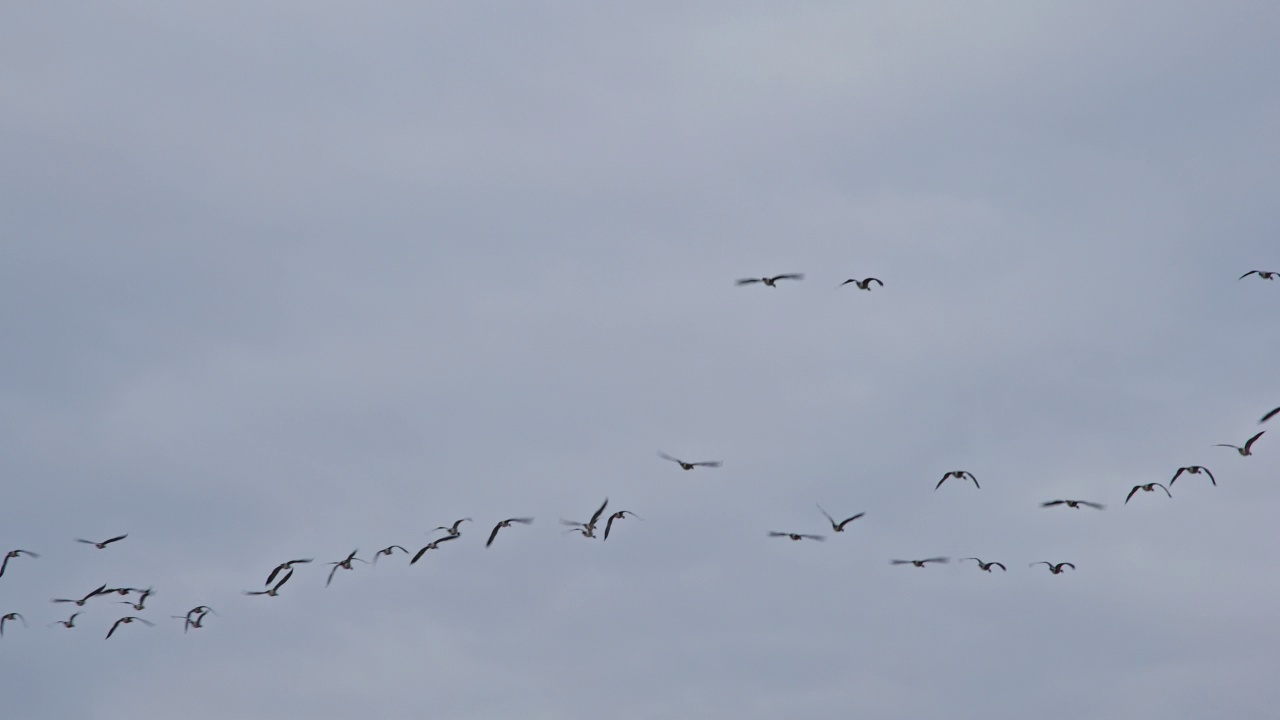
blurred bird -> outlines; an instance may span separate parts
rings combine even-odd
[[[721,466],[723,462],[717,461],[686,462],[661,452],[657,453],[661,458],[678,463],[683,470],[691,470],[697,467],[704,467],[717,468]]]
[[[0,637],[3,637],[4,626],[6,622],[17,620],[21,621],[24,627],[29,627],[26,622],[24,617],[19,613],[15,612],[11,612],[0,617]]]
[[[1257,274],[1261,279],[1268,280],[1272,280],[1279,276],[1280,276],[1280,272],[1270,271],[1251,270],[1242,275],[1238,280],[1241,280],[1250,275]]]
[[[288,561],[277,565],[271,572],[263,585],[270,585],[273,580],[281,571],[288,570],[292,573],[292,566],[296,564],[305,564],[313,562],[313,559],[299,559]]]
[[[927,563],[934,562],[946,564],[950,559],[946,557],[936,557],[920,560],[891,560],[891,564],[898,565],[910,564],[918,568],[923,568]]]
[[[1185,466],[1179,468],[1169,483],[1170,486],[1185,472],[1189,474],[1198,474],[1205,473],[1210,479],[1212,484],[1216,487],[1216,480],[1211,472],[1206,467],[1195,465],[1193,466]]]
[[[377,551],[374,555],[373,564],[376,564],[380,556],[390,556],[398,549],[408,555],[408,551],[404,547],[397,545],[392,545]]]
[[[638,515],[630,511],[624,510],[612,513],[607,521],[603,537],[603,540],[607,540],[611,531],[611,527],[614,521],[623,519],[628,515],[640,519]]]
[[[883,282],[876,278],[872,277],[869,277],[863,280],[849,279],[843,282],[839,287],[852,283],[856,285],[861,290],[869,291],[871,289],[869,284],[873,282],[883,288]]]
[[[818,508],[831,524],[834,532],[844,532],[846,525],[864,516],[866,512],[861,512],[838,522],[819,505]]]
[[[130,624],[135,621],[141,622],[149,626],[154,626],[153,623],[142,618],[133,616],[119,618],[111,627],[108,633],[104,639],[109,639],[116,630],[121,624]]]
[[[771,537],[786,537],[793,541],[798,541],[804,539],[809,539],[817,541],[823,541],[825,540],[824,536],[811,534],[806,534],[771,531],[767,534]]]
[[[436,530],[444,530],[448,533],[450,537],[456,537],[460,535],[459,525],[463,522],[472,520],[469,518],[463,518],[456,521],[450,526],[441,526],[436,528]]]
[[[3,576],[8,563],[11,559],[15,559],[24,554],[33,558],[39,558],[40,556],[36,553],[26,550],[20,549],[16,549],[7,552],[1,562],[0,560],[0,577]]]
[[[367,564],[369,563],[356,557],[358,549],[351,552],[344,560],[327,563],[333,566],[326,582],[326,588],[330,583],[338,569],[353,570],[352,562],[357,561]]]
[[[49,624],[50,627],[54,625],[61,625],[65,628],[70,629],[75,627],[75,619],[81,612],[75,612],[67,619],[53,622]]]
[[[1135,485],[1126,498],[1125,505],[1139,490],[1147,492],[1153,492],[1156,487],[1158,487],[1165,491],[1167,495],[1171,498],[1171,494],[1168,489],[1161,483],[1151,483]]]
[[[110,544],[124,539],[129,535],[126,534],[115,537],[99,542],[78,538],[74,539],[78,542],[93,545],[98,549],[105,549]]]
[[[447,535],[428,544],[417,552],[410,561],[410,564],[416,564],[417,561],[422,558],[424,554],[430,550],[437,550],[440,543],[458,539],[458,535]]]
[[[735,283],[740,286],[757,283],[762,283],[766,286],[771,287],[776,287],[776,282],[780,280],[786,279],[803,280],[804,274],[783,274],[771,277],[757,278],[752,278],[740,279]]]
[[[935,491],[940,488],[943,483],[949,478],[966,479],[966,478],[972,481],[977,489],[981,489],[975,476],[971,472],[960,470],[962,471],[950,471],[945,474],[935,487]]]
[[[1251,449],[1252,445],[1267,431],[1261,431],[1247,440],[1243,447],[1226,444],[1218,444],[1214,446],[1229,447],[1234,449],[1242,456],[1248,456],[1252,455]]]
[[[105,584],[97,588],[78,600],[56,598],[51,601],[55,603],[73,603],[78,606],[83,606],[88,599],[97,595],[107,594],[108,592]]]
[[[1040,505],[1043,507],[1050,507],[1060,505],[1066,505],[1067,507],[1077,509],[1081,506],[1091,507],[1102,511],[1106,507],[1101,504],[1092,502],[1075,500],[1055,500],[1045,502]]]
[[[248,596],[259,596],[264,595],[270,597],[276,597],[280,588],[291,578],[294,573],[293,569],[289,569],[274,586],[262,591],[245,591],[244,594]],[[192,613],[200,608],[196,608],[189,612],[187,616],[189,618]]]
[[[588,523],[583,523],[561,519],[561,523],[572,527],[571,532],[578,532],[587,538],[595,538],[594,532],[597,526],[597,522],[607,506],[608,502],[608,498],[606,498],[600,507],[592,516]]]
[[[1059,563],[1055,565],[1046,561],[1039,562],[1030,564],[1029,567],[1033,567],[1038,564],[1044,564],[1048,566],[1051,573],[1056,575],[1062,573],[1064,567],[1069,567],[1075,570],[1076,568],[1073,563],[1067,562]]]
[[[975,560],[978,564],[980,570],[990,572],[993,566],[999,567],[1003,571],[1007,571],[1006,566],[999,562],[984,562],[978,558],[974,557],[962,558],[961,561],[968,560]]]
[[[500,529],[510,527],[512,523],[529,524],[533,523],[533,518],[509,518],[498,523],[493,529],[486,543],[486,548],[492,545]]]

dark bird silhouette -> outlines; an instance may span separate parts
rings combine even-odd
[[[130,624],[135,621],[141,622],[149,626],[154,626],[153,623],[142,618],[134,616],[127,616],[119,619],[112,625],[108,633],[104,639],[109,639],[116,630],[121,624]]]
[[[697,467],[704,467],[717,468],[721,466],[723,462],[717,461],[686,462],[661,452],[658,452],[659,457],[677,463],[684,470],[691,470]]]
[[[922,569],[927,563],[934,562],[946,564],[950,559],[946,557],[937,557],[920,560],[891,560],[891,564],[896,565],[902,565],[909,564]]]
[[[70,629],[75,627],[75,620],[78,615],[82,613],[76,612],[71,615],[68,619],[53,622],[49,624],[50,628],[54,625],[61,625],[65,628]]]
[[[1268,412],[1260,419],[1259,424],[1263,424],[1280,413],[1280,407],[1278,407]]]
[[[1007,568],[1002,563],[993,561],[991,562],[983,562],[981,559],[974,557],[962,558],[961,563],[965,560],[973,560],[977,562],[980,570],[990,572],[993,566],[998,567],[1003,571],[1007,571]]]
[[[250,596],[257,596],[264,595],[270,597],[276,597],[280,588],[291,578],[294,573],[293,569],[289,569],[274,586],[262,591],[245,591],[244,594]],[[189,618],[191,613],[200,608],[197,608],[187,614]]]
[[[831,524],[834,532],[844,532],[846,525],[864,516],[866,512],[861,512],[838,522],[819,505],[818,508]]]
[[[638,515],[630,511],[625,510],[612,513],[607,520],[606,527],[604,533],[603,540],[607,540],[609,536],[613,522],[616,520],[622,520],[628,515],[640,519]]]
[[[142,591],[136,603],[131,603],[128,601],[119,601],[123,604],[128,604],[132,606],[135,611],[140,612],[144,610],[144,603],[148,597],[154,594],[153,588],[147,588],[146,590]]]
[[[1241,280],[1250,275],[1257,274],[1261,279],[1268,280],[1272,280],[1279,276],[1280,276],[1280,272],[1270,271],[1251,270],[1242,275],[1238,280]]]
[[[20,549],[16,549],[7,552],[1,562],[0,560],[0,577],[3,576],[8,563],[11,559],[15,559],[24,554],[33,558],[39,558],[40,556],[36,553],[26,550]]]
[[[1203,466],[1194,465],[1192,466],[1185,466],[1179,468],[1169,483],[1170,486],[1185,472],[1189,474],[1198,474],[1205,473],[1210,479],[1212,484],[1216,487],[1216,480],[1211,472]]]
[[[1029,567],[1033,567],[1038,564],[1044,564],[1048,566],[1051,573],[1055,575],[1063,572],[1064,566],[1069,567],[1075,570],[1076,568],[1071,562],[1064,562],[1056,564],[1056,565],[1046,561],[1039,562],[1030,564]]]
[[[981,489],[975,476],[971,472],[961,470],[959,471],[949,471],[940,479],[935,487],[935,491],[940,488],[943,483],[949,478],[964,479],[968,479],[972,481],[977,489]]]
[[[281,571],[288,570],[292,571],[292,566],[296,564],[305,564],[313,562],[313,559],[299,559],[295,560],[291,560],[277,565],[271,572],[263,585],[270,585],[273,580]]]
[[[1092,502],[1075,500],[1054,500],[1041,503],[1041,507],[1050,507],[1060,505],[1064,505],[1070,508],[1078,509],[1081,506],[1091,507],[1100,510],[1106,509],[1104,505]]]
[[[410,565],[415,564],[422,558],[424,554],[430,550],[437,550],[439,543],[455,540],[460,536],[456,535],[447,535],[428,544],[417,552],[410,561]]]
[[[24,617],[19,613],[15,612],[11,612],[0,617],[0,637],[3,637],[4,626],[6,622],[17,620],[21,621],[24,627],[29,627],[26,622]]]
[[[353,570],[352,562],[357,561],[367,564],[369,563],[356,557],[358,549],[349,554],[343,561],[336,561],[328,563],[333,566],[326,582],[326,588],[330,584],[336,572],[340,569],[349,570]]]
[[[588,523],[575,522],[562,519],[560,523],[573,527],[572,532],[578,532],[587,538],[595,538],[594,532],[597,526],[598,521],[608,504],[608,499],[606,498],[600,507],[592,516]]]
[[[207,615],[213,613],[212,609],[207,606],[198,606],[182,616],[171,616],[172,618],[184,620],[184,634],[191,628],[199,629],[203,627],[202,624]],[[254,594],[265,594],[271,591],[262,591]]]
[[[110,544],[124,539],[129,535],[125,534],[99,542],[78,538],[74,539],[78,542],[93,545],[98,549],[105,549]]]
[[[376,564],[380,556],[390,556],[398,549],[408,555],[408,551],[404,547],[397,545],[392,545],[377,551],[374,555],[373,564]]]
[[[1229,447],[1234,449],[1242,456],[1248,456],[1252,455],[1251,446],[1267,431],[1261,431],[1247,440],[1243,447],[1226,444],[1218,444],[1214,446]]]
[[[55,603],[73,603],[78,606],[83,606],[88,599],[98,595],[109,594],[105,584],[97,588],[78,600],[56,598],[51,601]]]
[[[883,282],[876,278],[872,277],[869,277],[863,280],[849,279],[843,282],[838,288],[851,283],[856,285],[859,289],[869,291],[871,288],[869,284],[873,282],[882,287],[884,286]]]
[[[533,522],[533,518],[511,518],[501,521],[494,526],[488,539],[485,546],[486,548],[492,545],[500,529],[511,527],[511,523],[530,524]]]
[[[747,278],[738,280],[736,284],[740,286],[757,283],[762,283],[766,286],[771,287],[776,287],[776,282],[784,279],[803,280],[804,274],[783,274],[770,277],[758,278]]]
[[[450,537],[456,537],[460,535],[459,525],[463,522],[472,520],[469,518],[463,518],[456,521],[450,526],[441,526],[436,528],[436,530],[444,530],[448,533]]]
[[[786,532],[771,531],[767,534],[771,537],[785,537],[793,541],[798,541],[804,539],[809,539],[817,541],[823,541],[825,540],[824,536],[811,534],[805,534]]]
[[[1156,487],[1158,487],[1165,491],[1167,495],[1171,498],[1171,494],[1167,487],[1159,483],[1152,483],[1135,485],[1126,498],[1125,505],[1138,491],[1153,492]]]

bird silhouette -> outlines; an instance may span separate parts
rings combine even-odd
[[[883,287],[883,282],[876,278],[872,277],[869,277],[863,280],[849,279],[843,282],[839,287],[852,283],[861,290],[867,291],[871,290],[870,283],[874,282],[881,287]]]
[[[846,526],[850,523],[864,516],[866,512],[861,512],[838,522],[819,505],[818,508],[831,524],[834,532],[844,532]]]
[[[327,563],[333,566],[326,582],[326,587],[329,586],[336,572],[340,569],[349,570],[353,570],[352,562],[357,561],[367,564],[369,563],[356,557],[358,549],[351,552],[344,560]]]
[[[922,569],[927,563],[934,562],[945,564],[950,561],[948,557],[935,557],[933,558],[914,560],[891,560],[891,564],[896,565],[902,565],[909,564]]]
[[[747,278],[738,280],[736,284],[740,286],[758,283],[762,283],[766,286],[771,287],[776,287],[776,282],[784,279],[803,280],[804,274],[782,274],[776,276],[760,278]]]
[[[710,461],[688,462],[684,461],[661,452],[658,452],[659,457],[679,464],[682,469],[687,471],[699,467],[717,468],[722,466],[722,462],[718,461]]]
[[[935,491],[940,488],[943,483],[949,478],[966,479],[966,478],[972,481],[977,489],[981,489],[975,476],[967,471],[959,470],[957,471],[949,471],[940,479],[935,487]]]
[[[771,531],[767,534],[771,537],[785,537],[793,541],[798,541],[804,539],[808,539],[818,541],[824,541],[826,537],[819,535]]]
[[[26,622],[25,618],[20,613],[14,612],[10,612],[0,617],[0,637],[3,637],[5,623],[17,620],[21,621],[24,627],[29,627]]]
[[[36,553],[26,550],[20,549],[16,549],[7,552],[4,556],[3,560],[0,560],[0,577],[3,577],[6,568],[10,560],[17,558],[24,554],[33,558],[39,558],[40,556]]]
[[[1157,487],[1165,491],[1167,495],[1171,498],[1171,494],[1168,489],[1162,484],[1153,482],[1153,483],[1140,484],[1134,486],[1126,497],[1125,504],[1139,491],[1152,492]]]
[[[1070,508],[1078,509],[1081,506],[1091,507],[1100,510],[1106,509],[1104,505],[1092,502],[1075,500],[1054,500],[1041,503],[1041,507],[1050,507],[1060,505],[1064,505]]]
[[[292,567],[297,564],[306,564],[314,561],[311,558],[307,559],[301,559],[286,561],[276,566],[271,572],[263,585],[269,585],[280,572],[286,570],[292,571]]]
[[[119,626],[123,624],[130,624],[135,621],[141,622],[146,625],[151,626],[155,626],[152,622],[136,616],[126,616],[115,621],[104,639],[109,639]]]
[[[243,591],[246,596],[261,596],[276,597],[281,587],[291,578],[294,573],[293,569],[289,569],[274,586],[262,591]],[[187,616],[189,618],[192,613],[200,608],[196,608],[189,612]]]
[[[510,527],[512,523],[529,524],[533,523],[533,518],[509,518],[500,522],[493,528],[489,537],[486,543],[486,548],[492,545],[500,529]]]
[[[622,520],[628,515],[640,519],[638,515],[630,511],[625,510],[612,513],[607,520],[606,526],[603,537],[603,540],[607,540],[609,536],[613,522],[616,520]]]
[[[980,570],[990,572],[993,566],[998,567],[1003,571],[1007,571],[1007,568],[1002,563],[993,561],[991,562],[983,562],[981,559],[974,557],[962,558],[961,563],[965,560],[973,560],[977,562]]]
[[[447,535],[427,544],[417,552],[410,561],[411,565],[416,563],[427,552],[431,550],[437,550],[440,543],[455,540],[460,536],[457,535]]]
[[[1267,431],[1261,431],[1256,434],[1247,440],[1243,447],[1226,444],[1218,444],[1214,446],[1234,448],[1241,456],[1248,456],[1252,455],[1252,445]]]
[[[1033,567],[1038,564],[1044,564],[1048,566],[1051,573],[1055,575],[1063,573],[1063,567],[1069,567],[1075,570],[1076,568],[1071,562],[1064,562],[1056,564],[1056,565],[1046,561],[1040,561],[1042,562],[1031,563],[1028,567]]]
[[[1250,275],[1257,274],[1261,279],[1268,280],[1272,280],[1279,276],[1280,276],[1280,272],[1270,271],[1252,270],[1242,275],[1238,280],[1241,280]]]
[[[1192,466],[1185,466],[1179,468],[1169,483],[1170,486],[1185,472],[1189,474],[1206,474],[1209,478],[1214,486],[1216,486],[1216,480],[1211,472],[1203,466],[1194,465]]]
[[[118,536],[100,542],[78,538],[74,539],[78,542],[93,545],[99,550],[104,549],[110,544],[124,539],[129,535],[125,534]]]

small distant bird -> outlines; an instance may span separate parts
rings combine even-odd
[[[326,587],[328,587],[338,569],[353,570],[352,562],[357,561],[367,564],[369,563],[356,557],[358,549],[349,554],[343,561],[336,561],[328,563],[333,566],[326,582]]]
[[[0,617],[0,637],[4,636],[3,635],[4,626],[5,622],[17,620],[21,621],[24,627],[29,627],[26,622],[24,617],[19,613],[15,612],[11,612]]]
[[[771,287],[776,287],[776,282],[780,280],[786,279],[803,280],[804,274],[783,274],[771,277],[757,278],[747,278],[738,280],[736,284],[740,286],[757,283],[762,283],[766,286]]]
[[[1266,413],[1260,420],[1258,424],[1263,424],[1280,413],[1280,406]]]
[[[909,564],[919,568],[925,567],[926,563],[934,562],[946,564],[950,559],[946,557],[936,557],[919,560],[891,560],[891,564],[896,565],[902,565]]]
[[[510,527],[512,523],[529,524],[533,523],[533,518],[509,518],[498,523],[493,529],[486,543],[486,548],[492,545],[500,529]]]
[[[1156,486],[1165,491],[1167,495],[1171,498],[1171,494],[1168,489],[1162,484],[1153,482],[1151,483],[1135,485],[1126,498],[1125,505],[1138,491],[1153,492]]]
[[[1042,503],[1041,507],[1050,507],[1064,504],[1068,507],[1077,509],[1081,506],[1091,507],[1102,511],[1106,507],[1101,504],[1092,502],[1075,500],[1054,500]]]
[[[948,478],[964,479],[968,479],[972,481],[977,489],[981,489],[975,476],[971,472],[960,470],[962,471],[950,471],[945,474],[935,487],[935,492]]]
[[[108,594],[108,591],[105,584],[97,588],[78,600],[56,598],[51,601],[55,603],[73,603],[78,606],[83,606],[88,599],[97,595]]]
[[[136,612],[140,612],[144,610],[144,603],[148,597],[154,594],[153,588],[147,588],[146,590],[142,591],[136,603],[131,603],[128,601],[119,601],[123,604],[128,604],[132,606]]]
[[[799,541],[803,539],[808,539],[818,541],[823,541],[825,540],[824,536],[811,534],[805,534],[786,532],[771,531],[767,534],[771,537],[785,537],[793,541]]]
[[[1046,561],[1039,562],[1030,564],[1029,567],[1033,567],[1039,564],[1044,564],[1048,566],[1051,573],[1055,575],[1063,572],[1064,566],[1075,570],[1076,568],[1073,563],[1067,562],[1059,563],[1055,565]]]
[[[1270,271],[1251,270],[1242,275],[1238,280],[1241,280],[1250,275],[1257,274],[1261,279],[1268,280],[1272,280],[1279,276],[1280,276],[1280,272]]]
[[[149,626],[154,626],[153,623],[142,618],[133,616],[119,618],[111,627],[105,639],[109,639],[118,627],[122,624],[130,624],[135,621],[141,622]]]
[[[1190,474],[1198,474],[1205,473],[1210,479],[1212,484],[1216,487],[1216,480],[1211,472],[1203,466],[1194,465],[1192,466],[1185,466],[1179,468],[1169,483],[1170,487],[1183,472]]]
[[[124,539],[129,535],[126,534],[115,537],[99,542],[78,538],[74,539],[78,542],[93,545],[98,549],[105,549],[110,544]]]
[[[657,454],[662,458],[679,464],[682,469],[687,471],[699,467],[704,467],[717,468],[721,466],[723,462],[717,461],[686,462],[661,452]]]
[[[839,287],[852,283],[856,285],[861,290],[869,291],[871,289],[869,284],[873,282],[882,287],[884,286],[883,282],[876,278],[872,277],[869,277],[863,280],[849,279],[843,282]]]
[[[611,527],[614,521],[623,519],[628,515],[640,519],[638,515],[630,511],[623,510],[612,513],[607,520],[606,526],[603,537],[603,540],[607,540],[611,531]]]
[[[1252,455],[1251,449],[1252,445],[1267,431],[1261,431],[1247,440],[1244,446],[1242,447],[1226,444],[1218,444],[1214,446],[1229,447],[1234,449],[1242,456],[1248,456]]]
[[[430,550],[437,550],[439,543],[446,542],[457,539],[460,536],[454,535],[447,535],[428,544],[417,552],[413,557],[410,562],[411,565],[416,563],[424,554]]]
[[[583,523],[561,519],[561,523],[572,527],[571,532],[578,532],[587,538],[595,538],[594,532],[597,526],[598,521],[608,504],[608,499],[607,497],[597,511],[592,515],[591,520],[587,523]]]
[[[203,605],[191,609],[185,615],[179,616],[171,616],[173,619],[184,619],[184,635],[190,628],[201,628],[205,617],[210,614],[217,614],[211,607]],[[246,593],[249,594],[268,594],[270,590],[256,593]]]
[[[373,564],[376,564],[380,556],[389,556],[393,554],[396,549],[408,554],[408,550],[403,547],[398,545],[392,545],[377,551],[374,555]]]
[[[65,628],[70,629],[75,627],[75,620],[78,615],[82,613],[76,612],[71,615],[68,619],[53,622],[49,624],[50,627],[54,625],[61,625]]]
[[[436,528],[436,530],[444,530],[448,533],[450,537],[456,537],[460,535],[459,525],[463,522],[472,520],[469,518],[463,518],[456,521],[450,526],[441,526]]]
[[[250,596],[257,596],[264,595],[270,597],[276,597],[280,588],[291,578],[294,573],[293,569],[289,569],[274,586],[262,591],[245,591],[244,594]],[[187,616],[190,617],[191,613],[190,611]]]
[[[270,585],[274,578],[282,571],[287,570],[292,571],[292,566],[296,564],[305,564],[313,562],[313,558],[311,559],[303,559],[291,560],[280,564],[273,569],[263,585]]]
[[[26,550],[16,549],[7,552],[1,562],[0,560],[0,577],[2,577],[10,559],[15,559],[24,554],[34,558],[39,558],[40,556],[36,553]]]
[[[818,508],[831,524],[834,532],[844,532],[845,526],[851,522],[856,520],[864,516],[865,512],[858,513],[850,517],[838,522],[819,505]]]
[[[993,566],[998,567],[1003,571],[1007,571],[1007,568],[1002,563],[993,561],[991,562],[984,562],[978,558],[974,557],[962,558],[961,561],[968,560],[975,560],[978,564],[980,570],[990,572]]]

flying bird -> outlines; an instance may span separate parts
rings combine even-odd
[[[1030,564],[1029,567],[1033,567],[1038,564],[1044,564],[1048,566],[1051,573],[1055,575],[1063,572],[1064,566],[1069,567],[1075,570],[1076,568],[1073,563],[1067,562],[1059,563],[1055,565],[1046,561],[1039,562]]]
[[[1156,487],[1158,487],[1165,491],[1167,495],[1171,498],[1171,494],[1168,489],[1162,484],[1153,482],[1151,483],[1135,485],[1126,498],[1125,505],[1138,491],[1153,492]]]
[[[776,287],[776,282],[780,280],[786,279],[803,280],[804,274],[783,274],[771,277],[757,278],[747,278],[738,280],[736,284],[740,286],[757,283],[762,283],[766,286],[771,287]]]
[[[946,557],[936,557],[919,560],[891,560],[891,564],[896,565],[902,565],[909,564],[919,568],[925,567],[926,563],[934,562],[946,564],[950,559]]]
[[[608,518],[605,529],[603,539],[607,540],[611,531],[611,527],[614,521],[623,519],[628,515],[640,519],[638,515],[630,511],[623,510],[612,513]]]
[[[856,285],[859,289],[868,291],[871,290],[870,283],[874,282],[881,287],[884,286],[883,282],[876,278],[872,277],[869,277],[863,280],[849,279],[843,282],[839,287],[852,283]]]
[[[458,539],[458,535],[447,535],[428,544],[417,552],[413,557],[410,562],[411,565],[416,563],[428,550],[437,550],[439,543]]]
[[[817,541],[823,541],[825,540],[824,536],[811,534],[806,534],[771,531],[767,534],[771,537],[786,537],[793,541],[799,541],[803,539],[809,539]]]
[[[1273,417],[1280,413],[1280,406],[1266,413],[1260,420],[1258,424],[1263,424]]]
[[[263,585],[270,585],[274,578],[282,571],[287,570],[292,571],[292,566],[296,564],[305,564],[313,562],[314,558],[310,559],[303,559],[291,560],[280,564],[273,569]]]
[[[0,637],[3,637],[4,624],[8,621],[20,620],[25,627],[29,627],[26,622],[24,617],[19,613],[15,612],[11,612],[0,617]]]
[[[336,561],[328,563],[333,566],[326,582],[326,587],[328,587],[338,569],[353,570],[352,562],[357,561],[367,564],[369,563],[356,557],[358,549],[349,554],[343,561]]]
[[[1101,504],[1092,502],[1075,500],[1054,500],[1041,503],[1041,507],[1050,507],[1060,505],[1066,505],[1067,507],[1077,509],[1081,506],[1091,507],[1102,511],[1106,507]]]
[[[276,597],[280,588],[291,578],[294,573],[293,569],[289,569],[274,586],[262,591],[245,591],[244,594],[250,596],[257,596],[264,595],[270,597]],[[192,613],[200,608],[196,608],[189,612],[187,616],[189,618]]]
[[[1194,465],[1192,466],[1185,466],[1179,468],[1169,483],[1170,486],[1185,472],[1189,474],[1198,474],[1205,473],[1210,479],[1212,484],[1216,487],[1216,480],[1211,472],[1203,466]]]
[[[1267,431],[1261,431],[1247,440],[1244,446],[1242,447],[1226,444],[1218,444],[1214,446],[1229,447],[1234,449],[1242,456],[1248,456],[1252,455],[1251,449],[1252,445]]]
[[[486,548],[492,545],[500,529],[510,527],[512,523],[529,524],[533,523],[533,518],[510,518],[499,522],[493,529],[485,545]]]
[[[398,545],[392,545],[375,552],[374,557],[373,564],[376,564],[380,556],[391,556],[397,548],[408,555],[408,551],[403,547]]]
[[[110,544],[124,539],[129,535],[125,534],[99,542],[78,538],[74,539],[78,542],[93,545],[99,550],[104,549]]]
[[[587,538],[595,538],[594,532],[597,526],[598,521],[608,504],[608,499],[607,497],[597,511],[592,515],[591,520],[587,523],[574,522],[562,519],[561,523],[572,527],[574,532],[578,532]]]
[[[51,601],[55,603],[73,603],[78,606],[83,606],[88,599],[97,595],[108,594],[109,592],[105,584],[97,588],[78,600],[56,598]]]
[[[962,558],[961,561],[968,560],[975,560],[978,564],[980,570],[990,573],[993,566],[998,567],[1003,571],[1007,571],[1007,568],[1002,563],[993,561],[991,562],[983,562],[981,559],[974,557]]]
[[[1242,275],[1238,280],[1241,280],[1250,275],[1257,274],[1261,279],[1268,280],[1273,280],[1278,276],[1280,276],[1280,272],[1270,271],[1252,270]]]
[[[75,620],[78,615],[82,613],[76,612],[71,615],[68,619],[53,622],[49,624],[50,628],[54,625],[61,625],[65,628],[70,629],[75,627]]]
[[[975,484],[975,488],[980,489],[980,486],[975,476],[971,472],[961,470],[959,471],[950,471],[944,474],[935,487],[935,491],[940,488],[943,483],[949,478],[966,479],[966,478],[970,480]]]
[[[717,461],[686,462],[661,452],[658,452],[659,457],[677,463],[684,470],[691,470],[697,467],[704,467],[717,468],[721,466],[723,462]]]
[[[122,624],[130,624],[135,621],[141,622],[149,626],[154,626],[153,623],[142,618],[134,616],[127,616],[119,619],[112,625],[108,633],[104,639],[109,639],[118,627]]]
[[[472,520],[469,518],[463,518],[456,521],[450,526],[441,526],[436,528],[436,530],[444,530],[448,533],[450,537],[456,537],[460,535],[459,525],[463,522]]]
[[[2,577],[10,559],[15,559],[24,554],[34,558],[39,558],[40,556],[36,553],[26,550],[20,549],[16,549],[7,552],[1,562],[0,560],[0,577]]]
[[[146,590],[142,591],[136,603],[132,603],[128,601],[119,601],[123,604],[128,604],[132,606],[136,612],[140,612],[144,610],[144,603],[148,597],[154,594],[153,588],[147,588]]]
[[[211,614],[215,614],[211,608],[202,605],[192,609],[186,614],[182,616],[171,616],[173,619],[184,619],[184,634],[191,628],[199,629],[203,627],[202,623],[207,615]],[[263,591],[255,594],[266,594],[271,591]],[[194,613],[195,617],[191,617]]]
[[[834,532],[843,532],[846,525],[864,516],[865,512],[858,513],[850,517],[838,522],[819,505],[818,508],[831,524]]]

